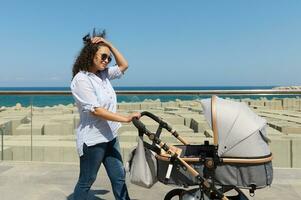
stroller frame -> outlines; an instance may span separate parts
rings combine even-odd
[[[179,166],[184,170],[190,173],[194,177],[197,182],[198,187],[190,190],[176,189],[172,190],[165,196],[164,200],[169,200],[175,196],[179,196],[179,200],[194,200],[201,199],[224,200],[232,199],[243,200],[248,200],[245,194],[236,186],[225,186],[217,187],[215,181],[215,168],[222,163],[253,163],[253,164],[270,162],[272,159],[272,155],[262,158],[245,159],[235,158],[223,158],[219,157],[217,152],[218,148],[218,141],[215,110],[215,96],[212,97],[212,127],[214,135],[214,144],[210,145],[208,141],[205,141],[203,145],[200,145],[205,152],[204,156],[196,158],[180,157],[180,154],[174,146],[169,146],[159,138],[163,128],[167,130],[182,143],[186,146],[193,146],[187,142],[167,123],[152,113],[145,111],[141,113],[141,117],[146,116],[156,121],[159,125],[156,133],[153,133],[147,129],[143,123],[138,119],[134,118],[133,123],[138,130],[140,135],[145,134],[152,141],[152,145],[144,141],[144,147],[149,149],[155,152],[158,161],[162,160],[170,162],[165,178],[165,180],[159,180],[166,185],[169,178],[171,170],[175,164]],[[200,163],[204,165],[204,172],[203,177],[189,164],[194,162]],[[231,190],[235,190],[237,194],[236,196],[227,196],[223,194]],[[252,186],[249,190],[251,196],[254,195],[254,191],[256,190],[256,186]],[[162,148],[167,154],[161,154]]]

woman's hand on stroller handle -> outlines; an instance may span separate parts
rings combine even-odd
[[[153,114],[147,111],[142,111],[144,112],[138,113],[141,115],[132,118],[132,121],[136,128],[141,132],[146,133],[144,132],[149,132],[146,128],[144,124],[144,123],[139,120],[142,116],[146,116],[149,117],[155,121],[160,124],[166,122],[163,122],[160,118]]]
[[[131,113],[128,117],[128,122],[130,122],[134,120],[135,119],[139,119],[141,117],[141,113],[135,112],[136,113]]]
[[[139,131],[144,132],[145,132],[146,129],[144,124],[140,121],[138,117],[134,117],[133,119],[132,117],[132,122]]]

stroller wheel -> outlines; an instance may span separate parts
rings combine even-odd
[[[184,191],[186,190],[182,189],[177,188],[179,189],[174,189],[170,191],[165,195],[164,200],[170,200],[174,197],[178,196],[180,200],[180,196],[184,193],[182,192],[186,192]]]

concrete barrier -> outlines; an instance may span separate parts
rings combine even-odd
[[[13,160],[13,156],[12,149],[11,147],[3,147],[3,160]],[[2,153],[1,148],[0,150],[0,156]],[[2,159],[1,157],[0,159]]]
[[[30,135],[31,133],[31,124],[23,124],[19,125],[16,129],[16,131],[12,134],[17,135]],[[42,135],[43,133],[43,124],[38,124],[34,123],[32,126],[32,134],[35,135]]]
[[[44,135],[73,135],[74,133],[74,127],[73,122],[67,122],[63,124],[64,123],[52,122],[48,122],[43,125],[44,130]]]
[[[119,103],[117,106],[118,109],[121,110],[140,110],[141,108],[141,104],[139,103]]]
[[[144,102],[140,104],[140,109],[143,110],[154,108],[158,107],[162,107],[161,102]]]
[[[273,166],[276,167],[285,167],[289,168],[292,167],[291,164],[292,160],[291,159],[292,154],[291,153],[291,139],[273,138],[271,143],[270,146],[271,151],[273,154]]]
[[[301,137],[300,139],[296,139],[292,140],[292,167],[295,168],[301,168]]]

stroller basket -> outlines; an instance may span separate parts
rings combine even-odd
[[[265,187],[268,185],[271,185],[273,176],[272,162],[270,160],[270,155],[261,159],[264,161],[261,163],[222,163],[216,167],[214,175],[214,179],[216,184],[224,186],[235,186],[239,188],[248,189],[257,189]],[[190,186],[198,185],[198,180],[193,176],[186,170],[182,168],[179,164],[175,164],[171,172],[170,178],[168,179],[165,178],[170,161],[169,157],[163,156],[156,156],[158,165],[158,170],[157,175],[159,181],[165,184],[170,184],[187,187]],[[204,145],[175,145],[175,147],[179,148],[183,151],[180,156],[189,164],[202,176],[206,176],[206,170],[203,163],[199,161],[201,157],[204,157]]]

